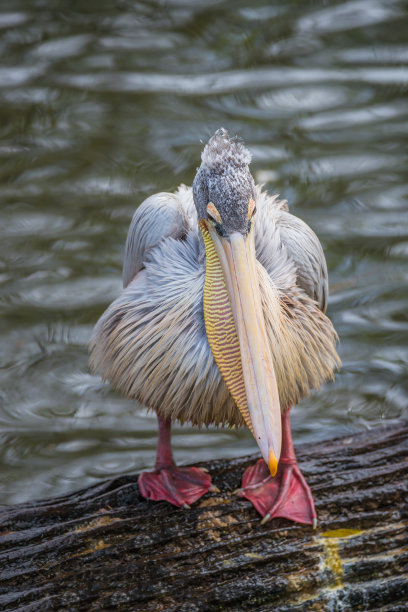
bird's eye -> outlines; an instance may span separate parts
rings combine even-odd
[[[217,209],[214,204],[211,201],[207,206],[207,218],[211,221],[216,224],[222,224],[222,220],[220,215]]]

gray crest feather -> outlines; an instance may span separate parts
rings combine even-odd
[[[248,166],[251,161],[251,155],[244,145],[236,139],[230,139],[227,130],[220,128],[209,141],[205,147],[201,155],[202,163],[202,168],[215,172],[220,173],[227,171],[231,166],[234,168],[240,168]]]

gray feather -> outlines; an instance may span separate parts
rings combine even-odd
[[[182,185],[176,194],[162,192],[148,197],[137,209],[132,219],[127,236],[123,269],[123,286],[126,287],[144,266],[144,260],[149,251],[158,245],[164,239],[170,237],[177,239],[184,237],[194,221],[194,208],[191,196],[186,195],[187,189]]]
[[[288,212],[285,202],[278,201],[277,196],[270,196],[257,187],[257,212],[255,240],[258,258],[273,279],[280,272],[280,285],[288,287],[295,284],[303,289],[307,295],[317,302],[322,312],[326,311],[328,296],[328,277],[326,261],[322,247],[316,235],[305,222]]]

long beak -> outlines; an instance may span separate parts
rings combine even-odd
[[[210,224],[206,224],[220,263],[224,280],[232,311],[238,338],[247,403],[252,432],[272,475],[276,474],[281,448],[281,416],[277,384],[264,321],[257,271],[253,231],[245,237],[237,232],[227,237],[221,237]]]

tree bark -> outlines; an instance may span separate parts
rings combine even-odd
[[[258,457],[211,461],[206,465],[221,493],[207,495],[190,510],[179,510],[164,502],[154,503],[142,500],[137,489],[137,476],[126,476],[60,497],[0,509],[0,610],[57,611],[89,610],[174,611],[256,610],[263,611],[375,610],[399,612],[408,610],[408,441],[408,424],[401,422],[395,426],[297,448],[299,464],[314,494],[319,521],[317,530],[277,518],[263,526],[250,503],[235,496],[243,470]]]

